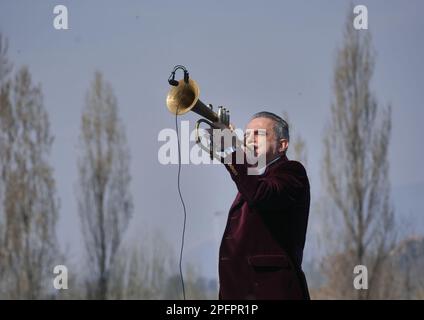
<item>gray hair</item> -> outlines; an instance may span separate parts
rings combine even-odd
[[[274,125],[274,132],[278,140],[282,139],[286,139],[288,141],[290,140],[289,133],[289,127],[288,123],[279,116],[273,113],[265,111],[261,111],[253,115],[251,119],[260,118],[266,118],[274,120],[275,124]]]

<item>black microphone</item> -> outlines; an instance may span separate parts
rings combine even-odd
[[[184,72],[184,81],[187,85],[189,82],[189,74],[185,67],[180,65],[176,65],[178,66],[175,66],[169,78],[168,79],[168,83],[172,86],[177,86],[179,85],[179,81],[175,80],[175,73],[178,69],[182,69]]]
[[[178,86],[179,84],[179,82],[177,80],[173,79],[169,79],[168,81],[170,85],[174,86]]]
[[[175,79],[175,72],[172,72],[168,80],[169,84],[173,86],[178,86],[179,82],[176,80]]]

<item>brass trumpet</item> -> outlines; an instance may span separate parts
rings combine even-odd
[[[200,124],[204,123],[210,126],[211,129],[230,129],[230,121],[229,110],[221,106],[218,107],[218,111],[214,112],[211,104],[205,105],[199,98],[200,92],[199,87],[195,81],[189,77],[188,72],[184,66],[175,66],[168,80],[169,84],[173,87],[169,90],[166,101],[168,110],[175,115],[182,115],[190,111],[192,111],[206,119],[200,119],[196,122],[195,131],[196,141],[202,149],[209,153],[212,160],[214,156],[219,160],[222,158],[214,152],[213,143],[213,135],[210,135],[210,145],[208,149],[202,142],[199,133]],[[180,81],[175,80],[175,73],[178,69],[182,69],[184,72],[184,79],[178,80]]]

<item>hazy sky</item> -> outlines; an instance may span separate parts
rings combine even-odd
[[[174,127],[174,117],[166,110],[165,100],[168,89],[167,78],[174,65],[183,63],[200,86],[202,101],[230,108],[232,122],[242,128],[254,112],[266,110],[281,114],[283,110],[287,111],[295,128],[294,136],[301,135],[307,142],[308,170],[312,188],[312,198],[315,202],[321,194],[321,167],[324,129],[329,117],[329,110],[332,97],[332,76],[337,47],[342,44],[342,33],[349,5],[348,1],[121,1],[24,1],[0,0],[0,30],[10,41],[9,57],[16,67],[28,65],[35,81],[41,83],[55,141],[51,157],[61,203],[59,237],[62,244],[69,244],[76,257],[80,251],[80,236],[76,201],[78,140],[84,97],[96,70],[100,70],[113,87],[118,100],[120,116],[125,126],[131,152],[132,191],[135,209],[128,240],[141,241],[139,236],[147,229],[160,231],[179,249],[183,214],[176,187],[177,165],[162,166],[158,161],[158,149],[163,143],[157,140],[161,129]],[[422,194],[404,190],[424,190],[424,174],[421,163],[423,158],[424,80],[423,1],[362,1],[353,3],[368,6],[370,28],[377,56],[373,87],[381,106],[392,104],[393,129],[390,150],[390,175],[394,193],[403,193],[402,201],[411,207],[397,208],[399,215],[424,207],[421,203]],[[182,189],[188,212],[186,255],[189,261],[202,264],[206,274],[211,276],[216,268],[214,260],[228,209],[237,191],[225,169],[215,165],[184,165],[182,169]],[[53,7],[58,4],[67,5],[70,30],[54,30],[53,25]],[[193,126],[198,115],[188,114],[182,118]],[[423,231],[423,219],[414,224],[415,231]],[[319,222],[311,219],[310,230],[314,229]],[[306,255],[311,253],[307,242]]]

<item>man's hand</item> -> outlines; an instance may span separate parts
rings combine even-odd
[[[215,151],[219,152],[223,152],[227,150],[231,147],[234,149],[238,146],[242,146],[242,141],[239,140],[235,131],[235,126],[231,123],[228,127],[220,123],[213,123],[214,128],[204,129],[209,133],[209,138],[213,138],[213,147]]]

